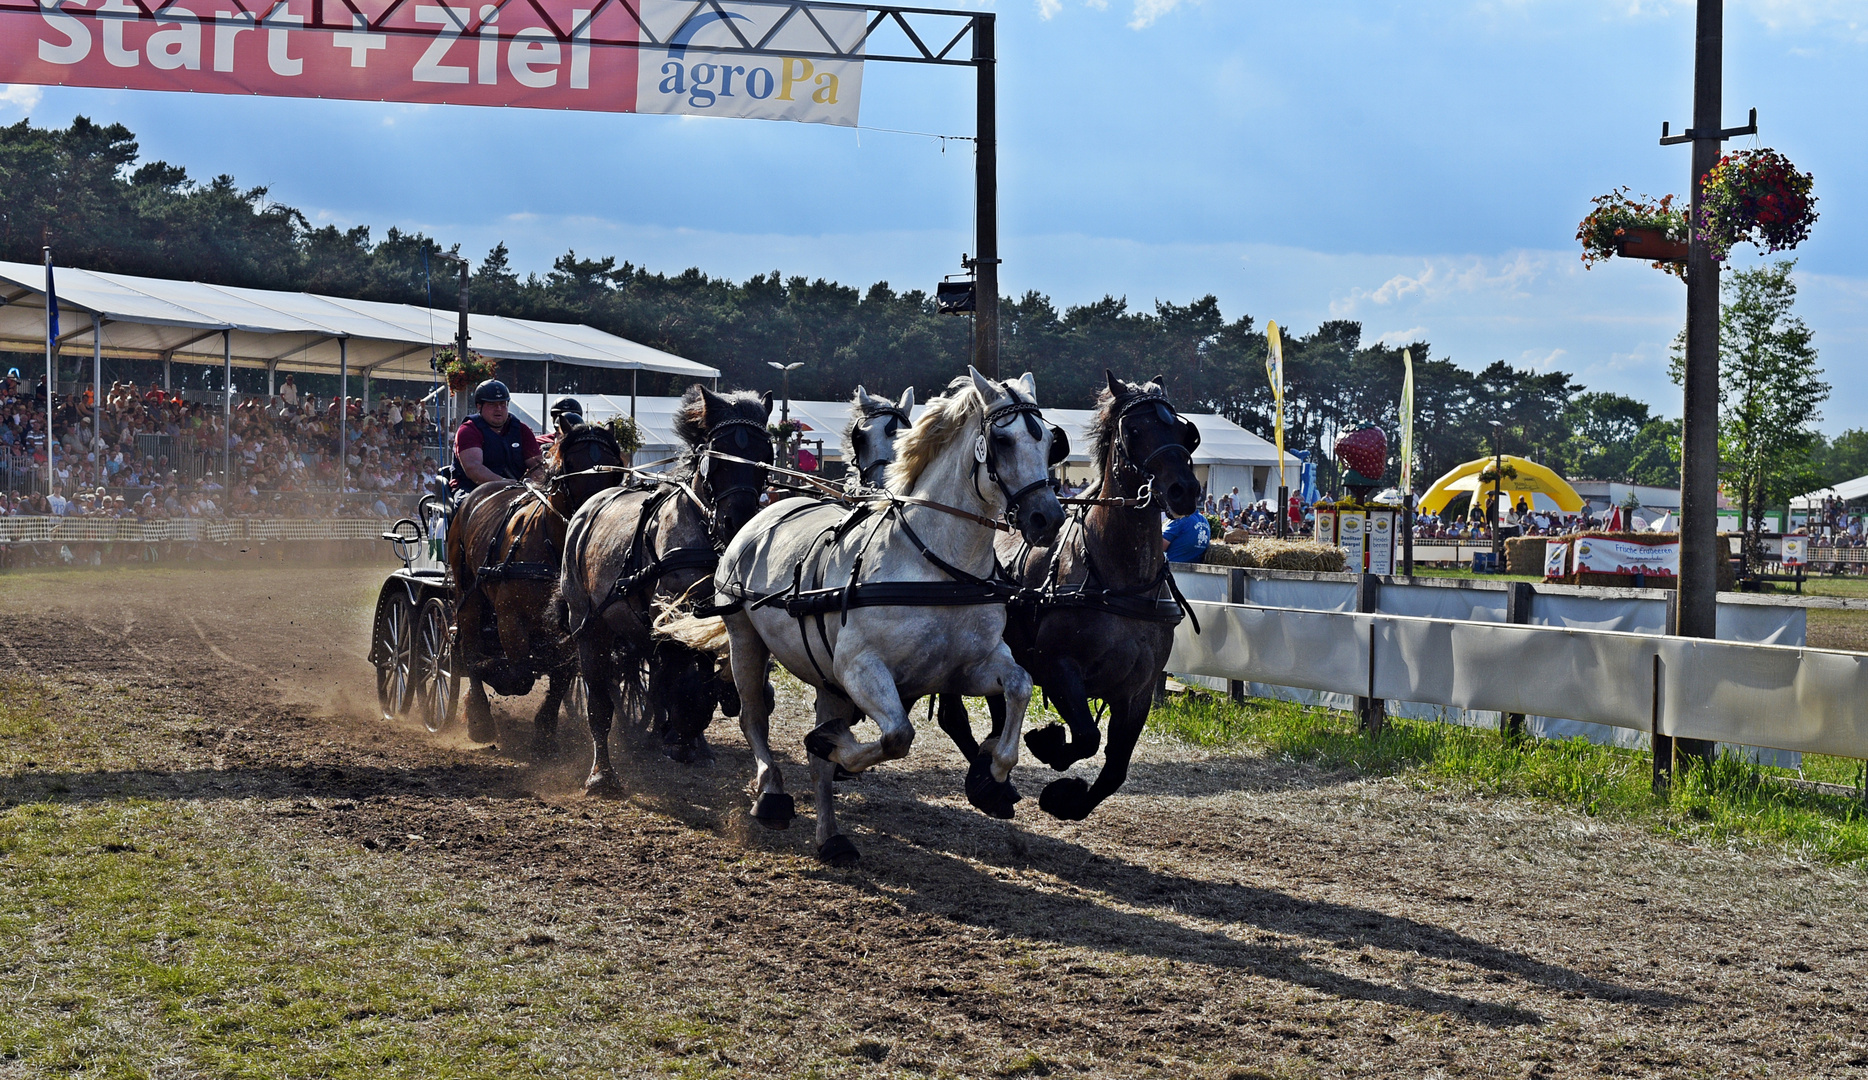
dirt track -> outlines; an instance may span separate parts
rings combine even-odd
[[[588,737],[567,726],[558,757],[544,763],[464,746],[376,720],[367,650],[369,605],[382,570],[135,570],[0,578],[0,664],[91,687],[107,682],[139,701],[182,700],[200,723],[126,723],[120,737],[137,766],[63,775],[0,771],[5,800],[153,797],[221,801],[226,813],[265,815],[270,844],[340,845],[397,873],[445,883],[507,882],[515,922],[597,922],[618,964],[650,958],[679,975],[670,993],[732,1035],[721,1072],[784,1075],[808,1068],[866,1074],[1173,1076],[1398,1075],[1868,1075],[1868,1033],[1854,998],[1868,977],[1860,873],[1811,866],[1777,853],[1705,850],[1526,802],[1458,797],[1247,756],[1209,758],[1168,743],[1147,743],[1127,790],[1083,824],[1053,822],[1034,806],[1048,770],[1021,766],[1018,821],[992,822],[964,803],[959,758],[927,724],[910,760],[846,786],[843,823],[865,858],[853,871],[826,870],[812,859],[809,814],[787,833],[748,828],[743,814],[748,755],[730,722],[715,722],[716,766],[691,771],[642,748],[617,758],[633,796],[621,804],[581,798]],[[805,810],[801,701],[782,701],[776,742]],[[504,748],[526,745],[528,709],[496,700]]]

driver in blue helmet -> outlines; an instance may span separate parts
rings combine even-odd
[[[484,483],[521,479],[542,461],[542,451],[537,438],[527,425],[510,414],[510,393],[504,383],[491,378],[477,386],[473,397],[476,413],[467,417],[456,433],[454,447],[458,468],[455,482],[461,490],[468,491]]]

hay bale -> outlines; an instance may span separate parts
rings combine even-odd
[[[1313,540],[1282,540],[1258,537],[1245,545],[1245,550],[1256,566],[1267,569],[1335,573],[1344,572],[1346,559],[1344,551],[1339,547],[1319,543]]]
[[[1547,538],[1542,536],[1522,537],[1507,538],[1504,546],[1507,573],[1515,575],[1533,575],[1540,576],[1544,573]]]
[[[1204,560],[1206,564],[1251,568],[1256,568],[1260,565],[1254,560],[1244,544],[1225,542],[1214,542],[1209,545]]]

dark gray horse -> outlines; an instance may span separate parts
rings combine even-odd
[[[1028,671],[1069,727],[1053,723],[1031,731],[1025,741],[1033,756],[1060,772],[1097,752],[1101,734],[1089,699],[1101,699],[1109,708],[1109,733],[1104,765],[1093,786],[1073,776],[1054,781],[1041,793],[1040,808],[1056,817],[1079,821],[1121,786],[1152,704],[1155,683],[1166,665],[1180,611],[1172,596],[1160,529],[1161,512],[1177,518],[1196,511],[1200,489],[1190,458],[1199,441],[1198,429],[1176,412],[1161,389],[1161,377],[1144,384],[1129,383],[1108,373],[1091,426],[1091,456],[1100,466],[1099,480],[1085,493],[1095,505],[1072,507],[1069,520],[1049,546],[1035,546],[1007,536],[998,544],[998,556],[1019,584],[1043,597],[1037,602],[1011,606],[1004,633],[1016,661]],[[940,700],[939,722],[971,762],[979,753],[963,703],[953,694]],[[995,740],[1003,722],[1004,698],[988,698]]]
[[[896,435],[911,426],[916,393],[912,386],[906,388],[898,401],[870,393],[859,383],[851,400],[851,416],[843,431],[841,442],[844,461],[848,468],[846,483],[852,479],[864,486],[875,488],[882,486],[886,467],[895,460],[894,441]]]
[[[759,509],[773,450],[768,430],[771,397],[745,392],[717,395],[696,384],[688,390],[676,412],[675,430],[684,448],[668,479],[603,493],[590,500],[570,522],[559,589],[567,623],[577,643],[579,663],[586,687],[594,756],[586,791],[611,795],[621,792],[607,749],[618,690],[624,707],[658,730],[669,756],[689,764],[713,759],[704,734],[717,705],[737,712],[731,681],[717,675],[715,657],[651,633],[658,612],[710,600],[713,569],[724,546]]]

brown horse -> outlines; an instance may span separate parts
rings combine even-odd
[[[666,753],[685,764],[712,759],[704,734],[718,704],[737,712],[731,684],[719,677],[714,656],[652,634],[658,611],[711,599],[712,571],[726,542],[758,511],[773,450],[768,430],[770,395],[712,393],[696,384],[685,394],[675,414],[675,430],[685,449],[668,478],[655,485],[614,490],[591,499],[571,520],[559,589],[565,620],[574,638],[588,696],[588,718],[594,746],[593,767],[585,788],[592,793],[617,794],[621,789],[610,760],[608,742],[619,690],[624,712],[639,716],[660,732]]]
[[[496,735],[485,685],[507,696],[529,693],[540,673],[549,676],[549,690],[534,719],[535,751],[546,752],[554,737],[560,704],[576,672],[576,655],[554,599],[568,521],[592,495],[623,482],[622,454],[608,427],[580,423],[555,442],[545,456],[548,480],[541,488],[516,480],[477,486],[454,513],[447,535],[447,557],[458,600],[455,633],[457,666],[470,680],[465,705],[471,739],[486,742]]]

